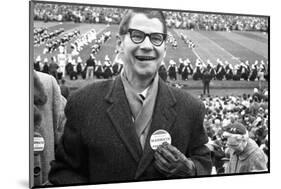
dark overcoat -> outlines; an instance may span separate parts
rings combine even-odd
[[[209,175],[211,170],[211,161],[210,152],[204,144],[208,142],[207,136],[203,127],[203,121],[205,110],[204,105],[198,99],[179,89],[174,88],[166,85],[160,78],[158,92],[150,129],[147,138],[144,150],[142,150],[141,145],[137,137],[133,123],[132,116],[120,76],[117,76],[115,80],[107,80],[94,83],[82,89],[70,96],[65,109],[67,120],[62,138],[56,152],[56,160],[52,162],[49,177],[50,182],[56,185],[89,183],[101,183],[144,180],[168,179],[157,170],[154,164],[154,153],[150,146],[150,138],[153,132],[160,129],[164,129],[170,133],[172,145],[192,159],[195,165],[197,175]]]

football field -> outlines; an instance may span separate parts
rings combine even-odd
[[[251,66],[257,59],[260,63],[261,59],[266,62],[268,59],[268,34],[257,32],[243,32],[237,31],[231,32],[217,31],[196,31],[177,29],[168,29],[168,33],[172,35],[177,40],[178,44],[177,48],[173,48],[169,42],[167,46],[167,53],[164,61],[168,67],[168,63],[172,58],[177,64],[180,57],[183,59],[189,58],[194,68],[195,64],[195,60],[198,58],[205,62],[209,59],[215,66],[218,58],[224,62],[227,61],[234,66],[235,65],[248,60]],[[113,61],[115,57],[116,37],[118,30],[118,25],[92,24],[66,22],[62,23],[56,22],[45,22],[34,22],[34,27],[46,27],[50,33],[51,32],[58,29],[63,28],[64,32],[59,35],[75,30],[79,30],[82,35],[94,28],[100,36],[104,31],[111,31],[112,38],[104,43],[95,58],[103,63],[106,54]],[[258,81],[251,82],[249,81],[212,81],[211,87],[218,89],[224,89],[224,88],[236,90],[238,89],[251,90],[255,87],[258,87]],[[52,53],[43,54],[44,44],[38,46],[34,46],[34,60],[39,54],[42,61],[46,57],[50,60],[49,58],[58,54],[58,49]],[[202,84],[200,81],[194,81],[190,79],[186,81],[177,80],[188,88],[191,89],[198,90]],[[77,81],[73,81],[67,80],[67,84],[74,88],[78,88],[94,81],[89,79],[85,81],[80,79]],[[93,43],[83,47],[79,54],[83,61],[86,61],[91,51]],[[185,35],[190,40],[194,42],[196,48],[189,48],[187,44],[180,38],[181,34]],[[75,39],[74,37],[67,45],[67,51],[70,52],[70,45]],[[266,86],[268,85],[265,81],[262,86]]]

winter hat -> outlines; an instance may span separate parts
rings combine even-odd
[[[241,123],[235,122],[236,123],[232,123],[225,127],[224,128],[225,132],[230,134],[234,134],[243,135],[247,134],[247,131],[246,127],[244,127]]]

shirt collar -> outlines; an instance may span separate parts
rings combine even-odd
[[[138,93],[138,95],[142,95],[145,99],[147,96],[148,90],[150,87],[149,85],[147,88],[140,93]]]

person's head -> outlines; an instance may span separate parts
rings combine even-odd
[[[167,28],[165,22],[165,18],[162,12],[160,11],[141,9],[136,9],[128,11],[122,20],[119,27],[119,33],[117,45],[118,51],[123,54],[124,60],[124,65],[126,74],[131,74],[133,77],[144,78],[144,79],[153,77],[157,71],[166,53],[166,48]]]
[[[65,80],[63,78],[61,81],[62,86],[63,85],[65,84]]]
[[[225,131],[223,134],[227,139],[227,143],[226,143],[229,148],[233,150],[237,153],[239,153],[243,152],[246,146],[249,139],[249,137],[247,129],[241,123],[235,122],[236,123],[231,123],[227,126],[225,127]]]

